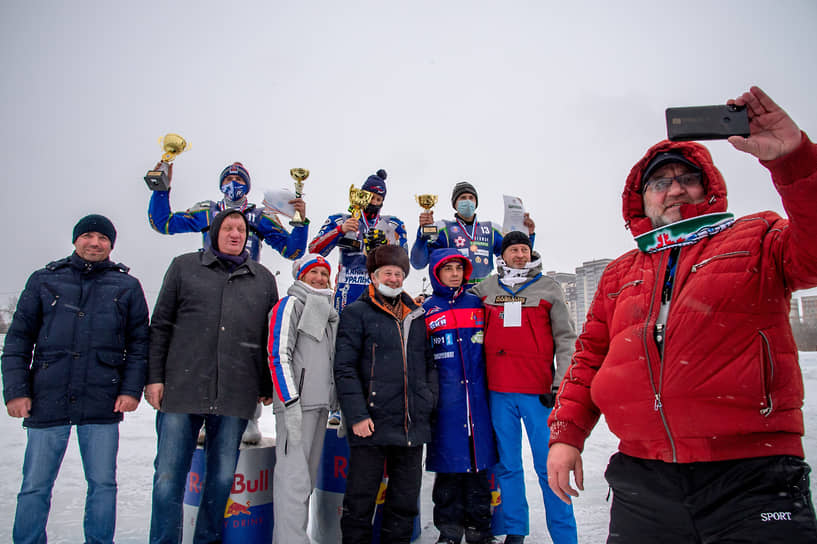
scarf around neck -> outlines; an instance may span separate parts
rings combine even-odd
[[[512,287],[528,281],[535,277],[541,264],[541,259],[537,256],[525,265],[525,268],[519,269],[509,267],[501,257],[497,259],[497,269],[499,273],[499,281],[508,287]]]
[[[678,247],[694,244],[705,238],[713,236],[731,227],[735,221],[733,214],[726,212],[700,215],[657,228],[635,237],[639,250],[648,253],[652,253]]]
[[[332,306],[332,289],[315,289],[298,279],[290,288],[289,293],[304,300],[304,307],[298,325],[298,331],[303,333],[317,341],[321,340],[327,326],[331,328],[336,327],[338,320],[338,315]]]

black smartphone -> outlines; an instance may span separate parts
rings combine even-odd
[[[727,105],[715,105],[711,106],[666,108],[667,139],[674,141],[708,140],[725,139],[733,135],[748,137],[750,133],[748,114],[745,106]]]

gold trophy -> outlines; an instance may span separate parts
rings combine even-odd
[[[350,205],[348,209],[354,219],[359,220],[362,214],[364,209],[368,206],[373,196],[372,192],[357,189],[351,184],[349,192],[349,197]],[[361,243],[357,238],[357,233],[353,231],[346,233],[338,242],[338,246],[344,249],[355,251],[360,251],[362,246]]]
[[[415,195],[415,199],[420,206],[424,209],[426,213],[430,212],[432,208],[438,201],[438,196],[430,194],[422,194],[420,195]],[[436,239],[438,232],[438,227],[432,224],[422,226],[421,232],[423,236],[432,239]]]
[[[168,174],[170,165],[177,156],[183,152],[190,149],[190,145],[184,138],[177,134],[169,133],[159,138],[159,142],[164,152],[162,156],[160,164],[157,170],[148,171],[144,178],[149,188],[154,191],[167,191],[169,188],[169,178]]]
[[[308,169],[298,168],[294,168],[289,171],[291,176],[295,181],[295,194],[296,198],[301,198],[303,194],[304,181],[308,178],[310,173]],[[300,227],[304,225],[305,221],[300,212],[296,210],[289,224],[295,227]]]

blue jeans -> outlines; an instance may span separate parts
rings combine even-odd
[[[71,425],[43,428],[27,428],[27,440],[23,468],[23,481],[18,498],[13,530],[13,540],[15,544],[43,543],[47,541],[46,526],[51,504],[52,490],[62,462],[71,432]],[[118,423],[77,425],[76,429],[82,462],[87,483],[84,523],[85,538],[88,544],[113,543],[116,513],[116,459],[118,450],[119,428]]]
[[[540,403],[538,395],[518,393],[502,393],[490,391],[490,406],[492,423],[494,428],[499,456],[499,462],[495,467],[495,473],[501,490],[502,512],[502,522],[507,534],[529,535],[529,512],[526,498],[521,443],[522,433],[521,422],[524,422],[532,453],[534,468],[537,474],[544,501],[546,522],[551,538],[555,544],[575,544],[577,540],[577,530],[572,506],[561,501],[550,488],[547,482],[546,464],[548,455],[549,429],[546,424],[551,410]]]
[[[158,439],[153,488],[149,544],[177,544],[181,542],[183,521],[183,499],[187,478],[200,429],[204,424],[206,431],[206,439],[204,448],[205,460],[201,499],[193,540],[194,544],[216,542],[221,542],[224,520],[224,513],[231,490],[242,436],[248,420],[229,416],[184,414],[158,412],[156,422]]]

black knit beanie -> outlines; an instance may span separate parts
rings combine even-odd
[[[76,242],[77,238],[83,234],[90,232],[97,232],[107,237],[111,243],[111,248],[113,248],[116,240],[116,231],[114,225],[107,217],[97,214],[91,214],[80,219],[73,229],[73,234],[72,243]]]
[[[528,235],[520,231],[513,231],[506,234],[503,238],[500,255],[504,254],[505,250],[509,247],[513,245],[522,244],[526,245],[532,250],[532,245],[530,239]]]

